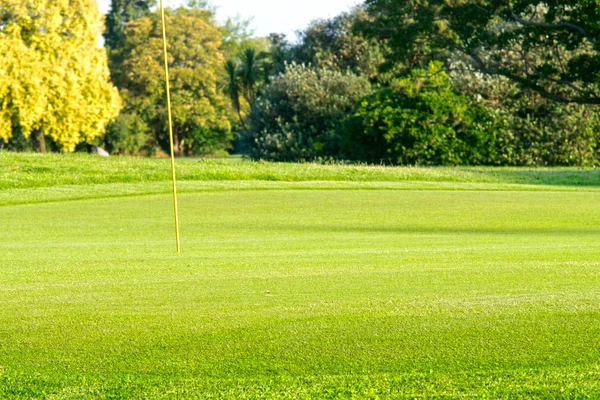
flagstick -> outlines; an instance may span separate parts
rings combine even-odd
[[[168,59],[165,14],[163,3],[163,0],[160,0],[160,4],[162,23],[163,42],[164,50],[164,63],[166,87],[166,91],[168,115],[168,121],[170,144],[171,166],[172,172],[173,194],[174,212],[176,235],[176,241],[177,253],[181,253],[180,242],[179,220],[178,211],[177,190],[174,145],[172,115],[169,76]]]

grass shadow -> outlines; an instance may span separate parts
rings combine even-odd
[[[467,167],[462,170],[474,175],[476,181],[512,184],[542,185],[557,186],[590,187],[600,187],[600,170],[596,169],[551,168],[471,168]]]

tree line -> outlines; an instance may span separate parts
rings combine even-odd
[[[191,0],[184,6],[167,10],[176,154],[183,155],[211,155],[237,151],[256,159],[280,161],[341,161],[407,165],[597,165],[600,158],[599,83],[600,0],[539,1],[535,0],[370,0],[333,18],[314,21],[292,42],[278,33],[265,38],[253,37],[245,20],[231,20],[219,24],[211,7],[205,1]],[[168,147],[160,20],[154,0],[112,0],[110,13],[103,20],[93,0],[71,0],[42,8],[37,0],[4,0],[0,8],[0,147],[16,150],[41,150],[72,151],[98,144],[113,153],[127,155],[155,155]],[[97,35],[104,27],[104,48],[98,46]]]

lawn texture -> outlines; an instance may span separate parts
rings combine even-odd
[[[220,168],[243,171],[237,179],[190,178],[180,200],[183,254],[175,255],[170,195],[152,192],[164,183],[160,178],[143,180],[134,172],[146,164],[160,172],[164,161],[0,154],[0,166],[25,169],[47,163],[48,173],[30,177],[27,184],[2,182],[5,202],[0,210],[0,398],[80,399],[85,398],[507,398],[600,398],[600,196],[596,170],[436,169],[328,166],[185,160],[180,165],[219,172]],[[104,169],[105,163],[130,164],[131,177],[118,182],[78,178],[67,184],[64,168],[79,176]],[[328,176],[345,176],[347,168],[376,179],[323,179]],[[274,179],[251,178],[252,170],[274,168]],[[332,171],[309,180],[312,169]],[[406,172],[419,178],[399,179]],[[36,200],[35,193],[53,194]],[[480,174],[484,179],[460,178]]]

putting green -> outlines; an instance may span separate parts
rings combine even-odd
[[[183,254],[174,254],[170,196],[158,195],[6,206],[0,209],[0,398],[320,398],[477,397],[596,398],[600,396],[600,192],[576,192],[401,190],[359,190],[349,189],[309,190],[230,190],[183,193],[181,200]]]

